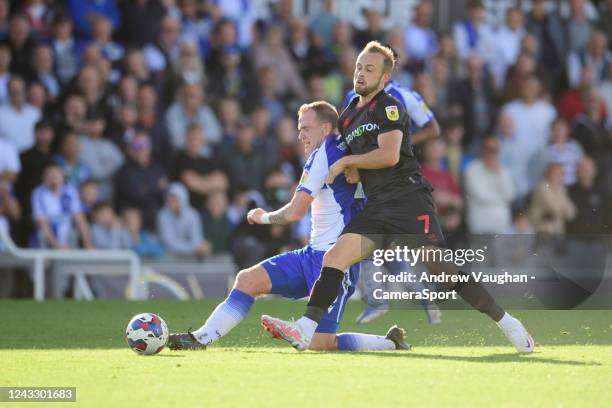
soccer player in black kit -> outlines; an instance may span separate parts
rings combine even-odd
[[[409,135],[409,118],[402,104],[384,91],[384,86],[390,79],[395,63],[392,50],[375,41],[367,44],[358,56],[354,74],[354,89],[358,95],[339,117],[338,128],[351,154],[337,161],[330,169],[327,184],[331,183],[343,171],[349,181],[361,180],[367,200],[365,207],[346,227],[336,242],[325,254],[321,273],[312,290],[305,315],[296,321],[286,321],[264,315],[261,319],[262,325],[275,337],[283,339],[300,351],[307,348],[319,321],[335,300],[346,270],[352,265],[370,256],[377,247],[389,244],[391,239],[401,236],[414,248],[423,245],[427,247],[445,247],[445,241],[433,205],[430,185],[421,174],[420,166],[413,153]],[[457,283],[449,282],[442,287],[446,290],[454,290],[471,306],[492,318],[519,352],[533,352],[534,341],[521,323],[502,309],[479,283],[470,278],[467,282]],[[439,262],[424,262],[430,274],[461,274],[452,263]]]

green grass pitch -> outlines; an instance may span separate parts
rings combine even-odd
[[[222,407],[284,406],[295,407],[362,406],[544,407],[612,407],[612,311],[519,311],[515,313],[531,331],[539,347],[533,355],[517,355],[494,324],[475,311],[445,311],[441,326],[429,326],[420,310],[394,310],[368,326],[353,324],[362,304],[350,301],[340,331],[359,331],[382,334],[395,322],[406,328],[413,350],[408,352],[298,352],[271,338],[259,326],[258,319],[262,312],[283,317],[299,316],[305,303],[280,300],[263,300],[256,303],[247,319],[225,338],[204,352],[172,352],[166,349],[156,356],[138,356],[126,347],[124,337],[125,327],[132,316],[141,312],[159,313],[173,330],[197,329],[216,304],[214,300],[184,302],[170,301],[127,302],[120,301],[60,302],[0,301],[0,386],[77,386],[77,403],[50,403],[42,406],[141,407]],[[41,406],[34,403],[0,403],[0,406]]]

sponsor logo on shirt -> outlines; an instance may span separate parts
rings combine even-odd
[[[356,138],[362,136],[364,132],[369,131],[374,131],[379,129],[379,125],[371,123],[369,123],[361,125],[353,130],[346,138],[346,143],[349,144]]]
[[[389,106],[385,107],[385,110],[387,118],[392,121],[396,121],[400,118],[399,117],[398,107],[394,105],[393,106]]]

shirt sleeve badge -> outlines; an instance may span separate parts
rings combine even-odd
[[[388,119],[392,121],[397,121],[399,118],[399,114],[398,107],[396,106],[386,106],[385,108],[385,112]]]

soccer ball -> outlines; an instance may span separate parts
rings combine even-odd
[[[165,321],[155,314],[151,313],[142,313],[133,317],[126,328],[126,339],[129,346],[132,350],[138,354],[147,355],[158,354],[165,346],[168,339],[169,332]]]

